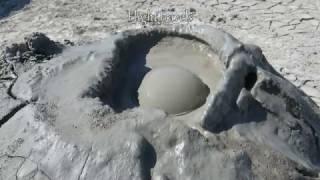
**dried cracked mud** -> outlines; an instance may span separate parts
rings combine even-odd
[[[319,80],[318,76],[319,60],[318,45],[319,27],[318,2],[310,1],[189,1],[121,1],[117,2],[105,1],[50,1],[45,3],[35,0],[18,5],[15,1],[0,1],[0,47],[2,51],[0,65],[0,179],[148,179],[163,180],[186,179],[320,179],[320,143]],[[156,10],[160,8],[165,12],[182,12],[186,9],[194,13],[193,21],[187,25],[142,25],[136,22],[128,22],[127,10]],[[148,74],[165,67],[181,67],[172,69],[178,82],[184,80],[186,89],[202,86],[209,88],[209,94],[202,88],[186,93],[176,85],[165,92],[159,91],[161,84],[152,84],[144,87],[148,93],[138,91]],[[168,93],[167,100],[154,95],[151,105],[141,106],[139,95],[145,96],[150,92],[157,94]],[[181,114],[169,113],[163,107],[177,107],[188,109]],[[174,78],[163,79],[160,72],[160,80],[166,83],[174,82]],[[180,103],[172,104],[174,98],[183,99]],[[154,108],[160,101],[165,105]],[[222,28],[233,35],[217,29]],[[173,92],[179,95],[171,96]],[[202,103],[196,103],[200,98]]]

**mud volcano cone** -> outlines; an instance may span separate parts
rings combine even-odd
[[[0,179],[87,179],[142,180],[151,179],[160,180],[197,179],[201,180],[224,179],[233,180],[246,179],[319,179],[320,147],[319,143],[320,127],[320,113],[314,102],[301,91],[276,72],[267,61],[259,47],[242,43],[226,32],[204,25],[187,25],[181,26],[134,30],[129,30],[109,36],[106,40],[65,50],[50,61],[36,65],[30,70],[18,76],[10,92],[21,105],[6,116],[0,129]]]

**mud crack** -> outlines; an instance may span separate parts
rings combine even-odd
[[[1,128],[3,124],[4,124],[9,120],[19,111],[27,105],[29,104],[25,102],[26,103],[23,103],[14,108],[13,110],[3,117],[0,121],[0,128]]]
[[[88,161],[90,154],[92,151],[92,147],[91,147],[88,152],[82,167],[81,166],[81,170],[78,176],[78,180],[80,180],[81,177],[83,173],[85,167]]]

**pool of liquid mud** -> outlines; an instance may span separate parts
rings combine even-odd
[[[146,57],[146,66],[152,69],[157,68],[163,66],[170,66],[174,65],[176,66],[180,66],[190,71],[199,77],[210,89],[210,91],[215,91],[218,82],[222,76],[223,70],[223,66],[219,60],[217,55],[210,50],[208,46],[196,40],[191,40],[185,39],[178,37],[166,37],[161,40],[153,47],[150,50]]]

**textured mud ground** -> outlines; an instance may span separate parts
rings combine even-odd
[[[61,0],[43,1],[39,0],[23,1],[23,5],[14,5],[19,1],[0,0],[0,16],[6,16],[0,20],[0,46],[1,48],[14,42],[22,41],[24,36],[33,32],[43,32],[49,35],[50,39],[62,41],[68,39],[77,43],[81,43],[104,38],[106,32],[115,31],[128,26],[137,24],[133,22],[128,22],[127,10],[138,10],[142,11],[163,9],[163,10],[180,12],[190,8],[196,13],[194,22],[200,21],[209,23],[222,28],[244,42],[250,42],[256,44],[262,48],[267,58],[278,71],[296,85],[302,88],[308,94],[319,104],[320,102],[320,91],[319,93],[320,79],[319,71],[320,65],[320,28],[319,24],[320,16],[320,1],[308,0],[215,0],[163,0],[159,1],[151,0],[122,0],[118,1],[104,0],[93,1],[85,0]],[[1,8],[4,4],[12,10],[9,16],[7,10]]]

